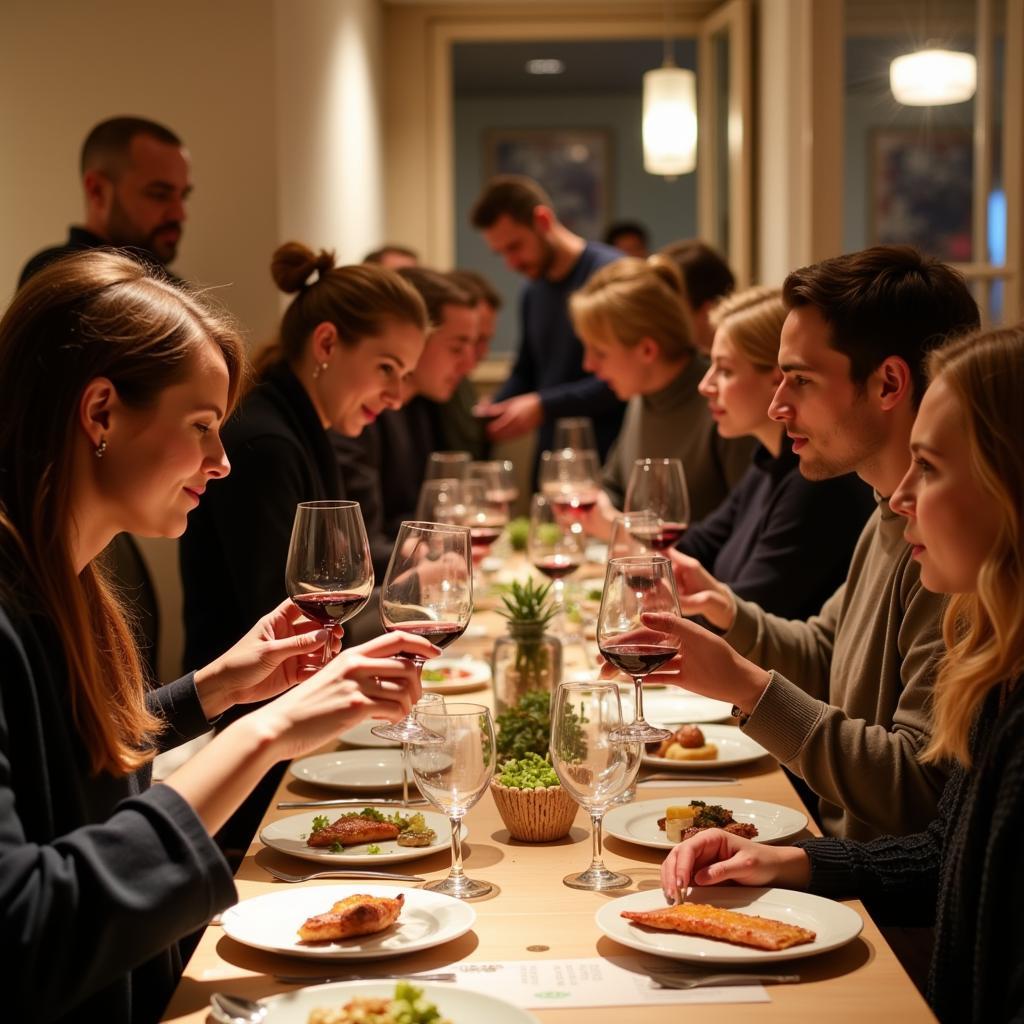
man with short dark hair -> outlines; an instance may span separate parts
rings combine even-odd
[[[662,254],[668,256],[675,261],[683,275],[687,292],[687,300],[690,310],[694,344],[701,351],[709,355],[715,331],[710,321],[710,313],[717,304],[735,289],[735,278],[727,263],[715,249],[698,239],[687,239],[671,243],[660,250]]]
[[[650,239],[648,231],[640,222],[624,220],[614,222],[607,228],[603,240],[606,244],[618,249],[625,255],[640,258],[646,258],[649,254]]]
[[[361,262],[368,264],[375,264],[390,269],[419,266],[419,257],[416,251],[406,246],[389,243],[367,253]]]
[[[768,412],[785,426],[805,477],[822,480],[855,471],[876,493],[878,505],[860,536],[845,583],[808,621],[785,620],[737,597],[690,558],[679,558],[680,605],[684,614],[705,616],[738,654],[730,654],[732,670],[699,679],[688,673],[684,686],[731,703],[743,729],[806,782],[816,795],[824,833],[857,840],[920,831],[932,821],[948,770],[918,762],[930,734],[929,706],[936,657],[942,652],[940,625],[943,597],[921,587],[918,565],[903,538],[903,519],[889,507],[889,498],[909,468],[911,428],[924,390],[923,368],[927,352],[947,338],[978,328],[978,308],[960,274],[906,246],[879,246],[796,270],[785,280],[783,297],[788,309],[778,358],[783,377]],[[687,637],[686,658],[697,666],[721,640]]]
[[[625,406],[603,382],[583,371],[583,348],[571,325],[567,299],[600,267],[621,257],[621,252],[598,242],[589,242],[569,230],[557,218],[548,195],[532,179],[509,175],[492,179],[471,209],[471,224],[480,231],[491,250],[503,257],[508,268],[530,279],[521,297],[521,343],[511,375],[490,402],[481,403],[477,412],[492,419],[487,428],[491,440],[506,440],[521,436],[539,427],[538,451],[551,447],[556,418],[570,416],[589,416],[593,421],[602,460],[619,432]]]
[[[21,272],[19,286],[52,261],[71,253],[99,247],[118,247],[170,280],[178,280],[165,268],[175,259],[186,216],[185,204],[192,191],[189,156],[180,138],[167,127],[140,117],[116,117],[96,125],[86,138],[81,151],[80,168],[85,202],[85,224],[72,226],[64,244],[45,249],[30,259]]]

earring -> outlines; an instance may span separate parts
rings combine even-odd
[[[101,459],[105,456],[107,449],[107,442],[105,438],[101,438],[100,443],[94,448],[94,454],[97,459]]]
[[[326,370],[328,365],[326,361],[314,367],[313,374],[313,378],[316,379],[319,377],[322,372]]]

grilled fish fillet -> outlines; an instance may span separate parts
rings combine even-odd
[[[350,896],[334,904],[330,912],[309,918],[300,928],[298,934],[303,941],[316,941],[335,940],[376,933],[385,930],[397,920],[404,903],[404,895],[399,893],[395,899],[359,894]]]
[[[767,918],[740,913],[709,905],[692,903],[685,904],[644,912],[622,911],[621,916],[637,924],[661,930],[671,930],[683,933],[766,950],[781,950],[789,947],[814,941],[816,935],[813,931]]]
[[[399,834],[399,827],[389,822],[381,822],[368,818],[354,815],[341,817],[332,824],[309,835],[307,845],[314,847],[328,847],[339,842],[342,846],[362,844],[395,839]]]

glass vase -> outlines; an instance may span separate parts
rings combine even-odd
[[[495,699],[495,709],[497,714],[515,706],[525,694],[537,691],[552,693],[561,681],[562,667],[562,645],[558,639],[544,633],[544,624],[539,622],[523,622],[509,621],[507,635],[499,638],[495,643],[491,665]]]

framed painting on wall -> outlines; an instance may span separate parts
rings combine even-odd
[[[492,129],[485,133],[483,166],[487,177],[499,174],[525,175],[537,181],[551,197],[559,219],[571,230],[588,239],[601,238],[606,225],[610,206],[610,133],[600,129]]]
[[[972,187],[973,153],[971,129],[966,126],[923,129],[879,128],[872,133],[869,208],[870,237],[872,244],[911,244],[927,255],[951,262],[969,262],[972,258]]]

